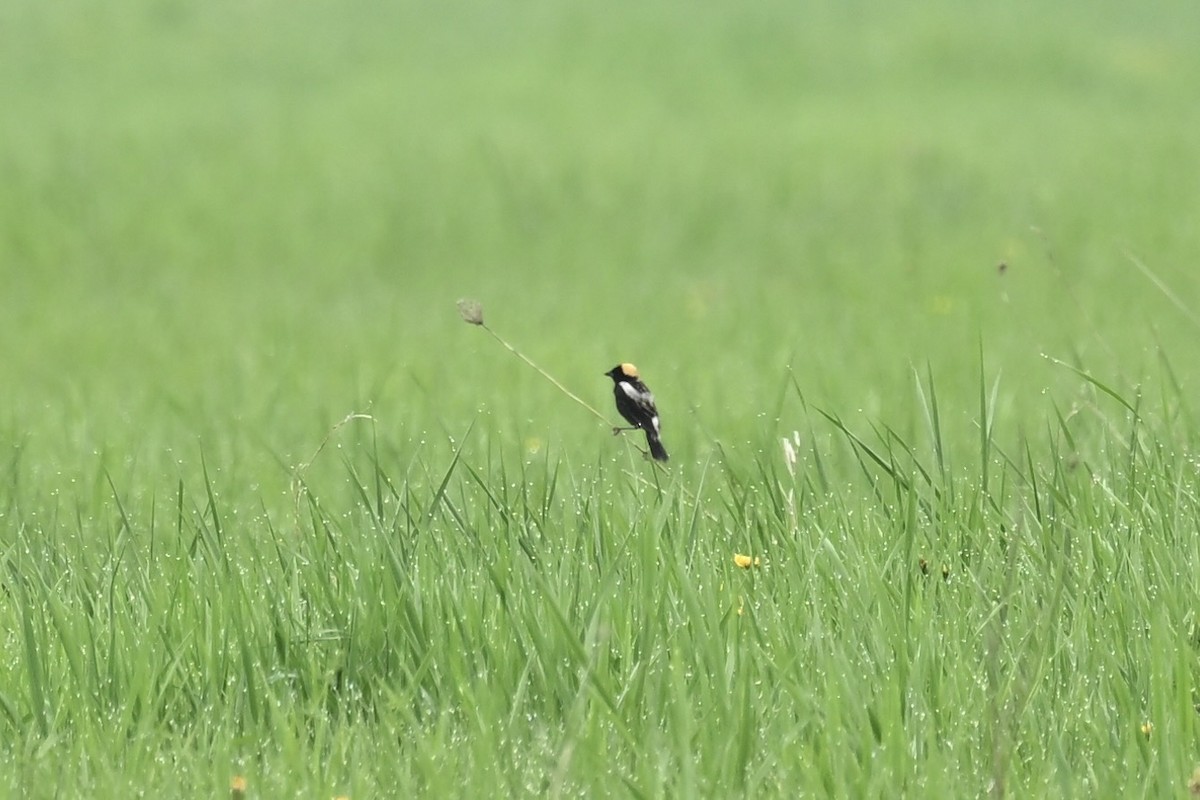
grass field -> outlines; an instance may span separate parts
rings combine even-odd
[[[0,696],[0,791],[11,798],[225,797],[240,777],[247,797],[1186,797],[1200,754],[1200,431],[1197,427],[1200,219],[1200,56],[1195,3],[881,3],[439,3],[13,0],[0,9]],[[488,326],[612,420],[609,367],[634,360],[657,395],[672,462],[662,469],[455,311],[459,297],[482,301]]]

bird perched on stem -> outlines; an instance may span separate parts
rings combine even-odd
[[[637,368],[631,363],[621,363],[606,373],[614,382],[614,393],[617,409],[621,416],[632,425],[628,428],[613,428],[614,435],[627,430],[641,430],[645,432],[652,457],[659,461],[668,461],[668,455],[660,439],[661,426],[653,395],[645,384],[641,381]]]

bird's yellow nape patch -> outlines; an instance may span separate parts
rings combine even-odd
[[[621,372],[627,377],[636,379],[640,377],[636,366],[630,363],[622,363],[620,366]]]

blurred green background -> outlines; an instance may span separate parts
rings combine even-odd
[[[637,362],[663,405],[669,440],[684,459],[702,457],[711,441],[750,442],[746,420],[774,414],[789,364],[809,400],[838,413],[885,417],[928,363],[953,411],[975,413],[981,346],[989,375],[1003,374],[1002,409],[1018,412],[1063,373],[1040,355],[1072,360],[1121,385],[1154,368],[1158,343],[1187,378],[1195,329],[1130,260],[1141,260],[1195,309],[1195,257],[1200,248],[1200,117],[1196,4],[1040,3],[617,3],[133,2],[15,2],[0,9],[0,331],[7,434],[54,466],[77,465],[79,453],[114,452],[172,474],[159,455],[208,447],[295,465],[345,413],[369,410],[399,436],[464,426],[482,412],[499,436],[555,442],[586,461],[596,454],[596,425],[542,380],[456,319],[454,300],[467,295],[483,301],[489,323],[589,401],[608,402],[602,371],[621,359]]]

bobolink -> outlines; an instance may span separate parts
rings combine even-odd
[[[621,363],[605,374],[614,380],[614,394],[618,413],[634,427],[613,429],[615,434],[625,430],[639,429],[645,432],[651,455],[658,461],[668,461],[668,455],[660,439],[661,426],[653,395],[645,384],[641,381],[636,367],[629,363]]]

